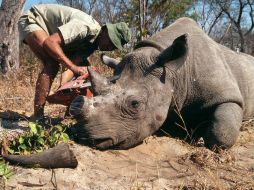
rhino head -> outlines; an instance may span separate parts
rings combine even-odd
[[[184,64],[187,50],[187,35],[182,35],[173,41],[169,47],[165,48],[161,47],[153,41],[144,41],[137,45],[135,50],[124,57],[119,64],[115,64],[114,60],[105,58],[104,61],[109,65],[114,65],[115,75],[121,77],[113,83],[108,79],[100,75],[89,68],[90,78],[93,92],[95,96],[91,98],[80,96],[76,97],[71,104],[70,109],[70,114],[76,118],[78,123],[77,132],[78,138],[88,140],[98,149],[106,149],[110,148],[125,149],[132,147],[142,142],[144,138],[148,137],[161,127],[167,118],[172,102],[173,84],[174,73]]]

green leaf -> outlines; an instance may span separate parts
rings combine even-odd
[[[56,145],[55,144],[57,140],[58,139],[53,136],[51,136],[48,138],[49,142],[50,146]]]
[[[59,139],[60,135],[59,133],[56,133],[56,135],[55,133],[53,137],[56,139]]]
[[[64,131],[63,130],[62,126],[60,125],[55,125],[54,127],[60,132]]]
[[[13,147],[14,146],[16,145],[16,141],[14,140],[12,143]]]
[[[65,142],[69,141],[69,137],[68,134],[64,133],[62,133],[61,136],[62,140]]]
[[[45,131],[43,129],[40,133],[40,136],[43,137],[45,136]]]
[[[4,162],[2,161],[0,164],[0,173],[3,173],[4,169],[5,171],[6,166]]]
[[[8,147],[8,149],[7,149],[9,153],[14,154],[15,151],[12,149]]]
[[[19,143],[22,144],[24,143],[24,139],[21,135],[21,137],[19,137]]]
[[[30,133],[31,131],[33,134],[37,134],[38,130],[37,132],[37,124],[33,122],[29,122]]]
[[[18,146],[18,149],[26,150],[27,148],[28,147],[24,144],[22,144]]]
[[[32,148],[31,139],[31,138],[28,138],[27,142],[30,148],[31,146]]]
[[[44,128],[40,125],[38,124],[36,125],[37,129],[37,134],[40,134],[43,129]]]
[[[8,179],[13,175],[12,171],[9,169],[7,164],[5,164],[7,163],[3,161],[1,162],[0,163],[0,176],[7,180]]]
[[[44,145],[45,143],[44,139],[41,137],[40,136],[37,140],[37,141],[39,144]]]
[[[43,150],[43,148],[41,147],[35,150],[37,152],[42,152]]]
[[[14,173],[10,171],[6,171],[8,172],[3,175],[8,179],[12,176],[14,175]]]

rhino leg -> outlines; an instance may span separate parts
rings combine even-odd
[[[216,147],[223,148],[229,148],[234,145],[236,141],[239,134],[239,129],[240,129],[243,117],[243,111],[241,107],[237,104],[235,103],[225,103],[220,105],[216,108],[212,118],[207,124],[206,122],[206,131],[203,137],[206,146],[211,149],[215,149]]]

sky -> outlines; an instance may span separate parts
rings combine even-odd
[[[30,8],[31,8],[32,5],[46,3],[53,3],[56,1],[52,0],[26,0],[25,4],[24,5],[24,10],[26,10]],[[1,0],[0,1],[1,3]]]
[[[27,9],[31,8],[32,5],[44,3],[53,3],[56,1],[54,0],[26,0],[25,4],[24,5],[23,10],[29,10]],[[2,4],[2,0],[0,0],[0,6]]]

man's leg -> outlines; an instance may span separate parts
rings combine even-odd
[[[46,97],[48,96],[51,86],[56,75],[59,69],[59,64],[58,64],[51,58],[46,53],[43,48],[43,43],[48,36],[48,35],[45,31],[39,30],[40,31],[36,31],[29,33],[25,40],[28,45],[29,45],[31,49],[36,55],[39,58],[43,61],[44,66],[41,72],[38,77],[36,85],[34,104],[34,116],[33,114],[34,119],[38,119],[43,118],[44,114],[44,108],[46,101]]]
[[[68,82],[74,77],[74,73],[69,69],[65,69],[62,73],[61,77],[60,86],[61,86]]]

